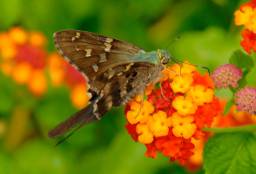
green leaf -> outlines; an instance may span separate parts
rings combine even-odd
[[[247,85],[247,79],[245,75],[243,75],[242,79],[240,79],[238,83],[239,87],[240,88],[241,88]]]
[[[204,167],[207,174],[251,174],[256,172],[256,135],[252,133],[224,133],[222,134],[218,134],[211,138],[207,143],[205,147],[204,154]]]
[[[230,109],[233,105],[234,104],[233,99],[232,99],[228,101],[225,106],[223,114],[226,115],[227,115],[230,110]]]
[[[253,59],[249,56],[240,50],[236,50],[232,55],[229,60],[229,63],[233,64],[242,69],[251,69],[254,65]]]

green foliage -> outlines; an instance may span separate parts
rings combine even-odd
[[[256,152],[256,138],[255,133],[251,133],[226,133],[218,134],[211,138],[206,145],[204,152],[204,168],[207,174],[234,174],[251,173],[255,173],[256,169],[256,162],[255,164],[256,158],[255,154]]]
[[[229,60],[229,63],[233,64],[242,69],[245,69],[250,70],[254,65],[253,59],[249,56],[240,50],[236,50],[232,55]]]
[[[75,112],[75,108],[73,107],[71,102],[69,98],[69,92],[67,88],[61,87],[63,88],[49,89],[47,92],[40,101],[35,110],[35,114],[38,119],[42,122],[50,127],[52,127],[57,124],[61,120],[63,120],[68,116]]]
[[[7,113],[11,111],[15,104],[14,98],[15,98],[13,91],[15,91],[15,89],[14,85],[10,79],[6,78],[1,72],[0,75],[0,84],[1,88],[0,95],[0,112],[2,115],[6,115]]]
[[[237,38],[228,33],[224,30],[219,28],[207,28],[206,30],[200,31],[187,32],[182,35],[173,49],[174,55],[180,59],[189,60],[194,64],[209,66],[209,68],[213,68],[214,66],[219,65],[225,63],[233,51],[233,50],[238,48],[239,45],[235,44],[239,42]]]
[[[187,59],[192,63],[212,68],[227,62],[233,51],[239,49],[239,32],[233,29],[233,13],[240,0],[192,0],[188,1],[148,0],[135,1],[127,0],[118,1],[114,0],[103,1],[83,0],[55,0],[0,0],[0,30],[6,30],[14,26],[19,25],[30,31],[40,31],[47,35],[49,50],[53,50],[52,33],[58,30],[70,28],[92,31],[129,41],[147,50],[165,48],[167,43],[171,43],[169,47],[170,52],[179,60]],[[65,142],[56,147],[54,145],[57,140],[50,140],[46,138],[47,132],[57,124],[77,111],[71,104],[67,88],[61,87],[56,89],[50,88],[42,98],[38,99],[30,94],[23,86],[15,84],[11,79],[0,73],[0,119],[7,120],[7,125],[16,106],[21,106],[30,110],[34,119],[27,123],[29,127],[23,140],[15,150],[8,151],[5,145],[5,139],[0,136],[0,173],[10,174],[71,173],[97,173],[130,174],[134,173],[161,174],[169,173],[178,174],[191,173],[182,167],[169,162],[166,158],[160,156],[156,159],[150,159],[143,156],[145,149],[143,145],[133,142],[124,129],[125,121],[122,108],[115,108],[110,112],[99,122],[91,124],[79,130]],[[224,173],[247,173],[254,170],[255,164],[255,135],[251,133],[234,133],[232,134],[220,134],[213,137],[206,146],[205,155],[205,169],[207,174]],[[256,70],[250,57],[240,51],[236,51],[231,57],[229,61],[242,68],[248,76],[239,83],[256,84],[255,76]],[[223,96],[230,98],[229,91],[223,91]],[[181,38],[175,42],[170,42],[179,36]],[[201,169],[200,173],[205,173]],[[246,170],[247,166],[251,168]]]

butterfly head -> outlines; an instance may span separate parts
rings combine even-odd
[[[157,53],[160,63],[164,65],[168,64],[171,58],[171,56],[167,50],[158,50]]]

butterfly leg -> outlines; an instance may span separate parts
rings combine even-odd
[[[160,81],[160,85],[161,95],[165,101],[169,102],[170,100],[171,99],[167,99],[169,98],[165,96],[162,86],[162,83]]]

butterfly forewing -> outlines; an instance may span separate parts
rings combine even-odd
[[[141,49],[128,43],[111,38],[84,31],[70,30],[64,30],[66,31],[55,32],[54,37],[55,45],[61,55],[65,58],[82,72],[86,75],[92,88],[99,90],[102,86],[97,86],[96,82],[94,83],[95,79],[99,74],[103,73],[110,68],[112,68],[121,64],[131,62],[131,57],[141,51]]]

